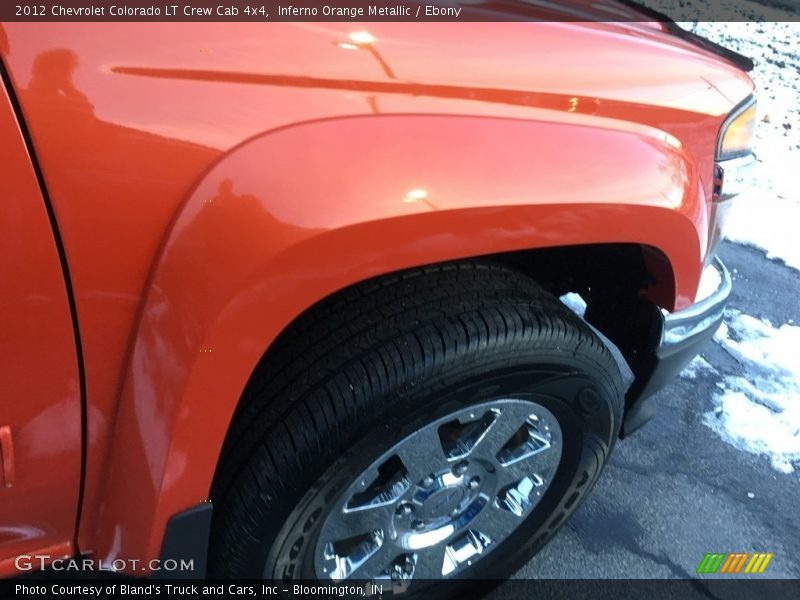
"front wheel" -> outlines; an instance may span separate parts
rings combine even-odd
[[[603,468],[620,428],[623,393],[621,378],[612,356],[590,328],[527,277],[504,267],[469,263],[413,272],[327,300],[287,334],[280,355],[268,355],[233,424],[215,483],[211,567],[216,576],[266,578],[286,583],[296,580],[390,579],[407,581],[412,592],[436,587],[441,580],[496,578],[510,575],[542,547],[578,506]]]

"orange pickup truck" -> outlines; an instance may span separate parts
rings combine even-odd
[[[419,589],[440,579],[497,577],[512,572],[547,543],[592,488],[617,441],[649,419],[652,393],[687,363],[719,325],[731,282],[714,252],[727,206],[746,174],[755,110],[747,59],[682,31],[672,22],[631,20],[625,22],[325,23],[6,23],[0,31],[2,57],[0,263],[0,573],[9,576],[74,560],[138,575],[154,573],[168,560],[193,566],[184,576],[281,580],[411,579]]]

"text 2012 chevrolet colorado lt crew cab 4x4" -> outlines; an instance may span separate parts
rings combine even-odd
[[[485,22],[481,23],[216,23],[8,23],[2,29],[3,91],[0,119],[3,189],[0,317],[2,484],[0,491],[0,564],[5,575],[17,573],[35,557],[83,556],[142,575],[130,562],[177,557],[195,558],[195,575],[322,580],[397,578],[415,581],[507,575],[542,548],[589,493],[616,443],[653,413],[647,398],[685,364],[717,327],[732,283],[714,253],[725,212],[750,154],[755,101],[745,59],[658,22]],[[572,311],[558,299],[571,291],[584,298],[586,311]]]

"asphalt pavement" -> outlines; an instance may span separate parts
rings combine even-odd
[[[592,494],[548,545],[515,576],[519,578],[696,578],[696,568],[706,553],[769,552],[774,554],[765,574],[772,578],[800,578],[800,472],[786,474],[775,471],[767,458],[734,449],[702,423],[702,414],[713,409],[712,399],[719,376],[701,371],[695,380],[679,378],[657,394],[658,412],[651,422],[618,445]],[[725,242],[719,253],[733,275],[734,289],[729,306],[778,325],[800,317],[800,273],[778,262],[767,260],[760,250]],[[741,365],[715,342],[708,342],[701,354],[724,374],[743,374]]]

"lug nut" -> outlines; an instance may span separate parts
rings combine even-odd
[[[468,465],[467,461],[462,461],[453,466],[452,471],[453,475],[459,476],[463,475],[468,469]]]
[[[433,477],[432,476],[428,476],[423,479],[422,483],[424,487],[432,487],[435,481]]]
[[[403,503],[398,506],[397,511],[397,515],[405,516],[410,515],[413,509],[410,503]]]
[[[478,477],[474,477],[469,481],[468,485],[469,489],[474,490],[478,489],[480,486],[480,480]]]
[[[424,528],[424,523],[421,521],[414,521],[412,524],[412,528],[416,530],[419,530]]]

